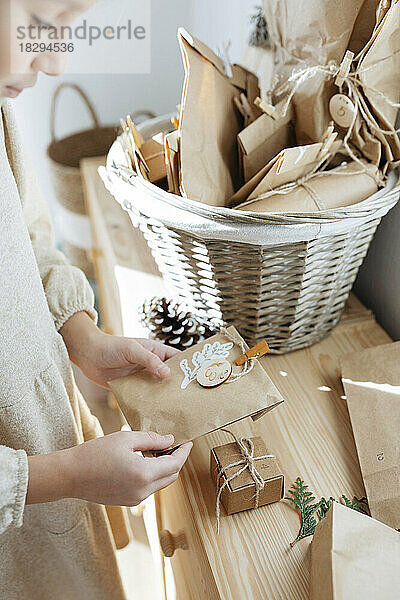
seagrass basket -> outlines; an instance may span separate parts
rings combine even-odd
[[[400,194],[400,180],[397,172],[391,172],[386,188],[370,198],[350,207],[305,215],[266,215],[261,217],[225,208],[215,208],[170,194],[120,168],[125,162],[119,145],[115,143],[108,154],[107,167],[99,170],[105,185],[129,214],[134,225],[140,227],[167,284],[176,298],[186,304],[200,317],[217,325],[233,323],[251,345],[265,337],[274,353],[284,353],[308,346],[321,340],[333,329],[339,320],[347,298],[380,220],[397,202]],[[155,129],[150,121],[142,131],[145,136]]]
[[[57,213],[63,248],[71,263],[84,271],[87,277],[94,279],[93,265],[91,259],[91,246],[90,225],[85,203],[83,182],[80,167],[80,161],[84,158],[106,156],[117,135],[120,125],[101,125],[94,106],[84,91],[76,84],[66,82],[61,84],[56,88],[52,101],[50,122],[51,140],[47,153],[50,160],[50,170],[54,189],[58,205]],[[91,117],[92,127],[62,138],[56,138],[55,122],[58,104],[61,94],[68,89],[73,91],[78,95],[86,106]],[[152,112],[140,110],[133,114],[132,118],[154,116]]]
[[[72,264],[81,268],[90,279],[94,278],[93,266],[90,257],[90,226],[86,211],[82,178],[80,168],[80,160],[87,157],[100,156],[105,156],[116,137],[117,127],[110,126],[104,127],[100,125],[95,109],[84,91],[77,85],[70,83],[62,83],[55,91],[52,102],[50,127],[51,131],[51,142],[48,148],[47,153],[50,160],[50,169],[52,181],[58,205],[57,213],[63,248]],[[67,89],[72,89],[79,95],[87,107],[93,122],[92,128],[63,138],[56,139],[55,123],[57,104],[61,93]]]

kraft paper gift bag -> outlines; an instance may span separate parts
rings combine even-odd
[[[293,110],[291,105],[285,115],[277,119],[270,115],[264,113],[257,119],[239,133],[238,138],[239,152],[243,176],[245,183],[251,179],[281,151],[286,148],[295,145],[293,125]],[[276,109],[279,111],[279,104]]]
[[[332,506],[325,517],[318,523],[311,546],[311,567],[310,600],[394,600],[399,597],[400,581],[400,533],[366,515],[333,501]]]
[[[239,186],[239,166],[237,142],[237,135],[243,127],[243,118],[235,103],[235,99],[240,101],[240,94],[246,91],[249,78],[248,71],[236,65],[227,65],[204,44],[184,30],[179,28],[178,37],[185,67],[185,79],[181,107],[181,116],[180,120],[181,184],[183,194],[187,197],[214,206],[224,206]]]
[[[366,199],[378,191],[378,187],[374,177],[377,173],[377,168],[365,162],[362,167],[357,162],[351,162],[333,169],[314,174],[304,185],[296,186],[284,193],[270,193],[262,195],[255,199],[244,203],[235,208],[238,210],[255,213],[306,213],[315,212],[354,205]]]
[[[279,83],[285,82],[292,73],[307,67],[318,65],[328,65],[330,61],[340,64],[347,50],[359,51],[360,40],[370,36],[373,28],[371,3],[364,0],[309,0],[302,2],[295,0],[264,0],[264,9],[271,38],[277,53],[277,72],[280,76]],[[296,118],[296,136],[298,144],[306,144],[319,141],[331,119],[329,108],[330,98],[339,91],[332,78],[327,80],[323,73],[316,73],[308,78],[299,86],[293,99]]]
[[[400,529],[400,358],[400,342],[368,349],[343,357],[341,361],[342,377],[362,474],[371,514],[375,518],[396,529]]]
[[[372,134],[379,140],[381,135],[389,146],[389,150],[385,145],[383,149],[387,163],[400,161],[400,143],[399,138],[394,129],[399,108],[400,98],[400,79],[398,75],[400,71],[400,0],[392,0],[390,7],[382,14],[376,17],[381,20],[376,25],[373,35],[363,51],[361,58],[358,62],[359,76],[363,91],[367,101],[364,108],[370,112],[378,127],[382,129],[385,133],[372,130]]]
[[[161,434],[174,434],[176,446],[194,439],[249,416],[258,418],[282,402],[282,397],[267,374],[268,358],[255,360],[253,370],[234,381],[213,387],[204,387],[195,379],[207,370],[215,363],[228,362],[234,376],[242,372],[243,367],[237,367],[233,362],[243,354],[240,345],[244,342],[234,328],[227,329],[229,338],[222,332],[168,360],[171,373],[167,379],[161,380],[145,371],[110,382],[110,387],[132,430],[154,431]]]
[[[166,162],[168,186],[170,192],[180,196],[180,167],[179,144],[179,134],[177,130],[174,131],[165,135],[164,140],[165,162]]]
[[[235,206],[247,200],[251,200],[278,187],[282,186],[297,180],[308,174],[319,165],[324,158],[328,156],[334,146],[336,134],[331,126],[327,131],[323,141],[305,146],[297,146],[284,149],[276,156],[241,188],[234,195],[230,201],[230,206]]]

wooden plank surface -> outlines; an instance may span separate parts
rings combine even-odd
[[[356,320],[342,323],[326,340],[307,349],[282,356],[270,356],[266,358],[270,376],[285,398],[285,403],[255,423],[249,419],[231,427],[236,435],[261,435],[267,444],[268,450],[276,454],[286,478],[286,491],[298,475],[302,477],[318,497],[363,496],[364,490],[346,404],[340,378],[338,359],[341,355],[390,341],[389,337],[375,322],[373,318],[358,301],[353,303],[353,308],[358,308]],[[178,496],[184,493],[191,510],[198,537],[205,551],[222,600],[306,600],[309,590],[309,540],[301,540],[291,549],[290,542],[295,539],[299,526],[298,514],[287,501],[222,518],[220,535],[216,535],[215,504],[216,493],[209,474],[209,452],[212,447],[231,440],[222,432],[217,432],[196,441],[181,481],[174,485]],[[164,493],[168,503],[167,494],[174,493],[172,488]]]

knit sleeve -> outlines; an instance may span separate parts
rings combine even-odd
[[[28,164],[26,170],[27,183],[24,201],[24,213],[32,244],[34,250],[49,308],[58,331],[75,312],[86,311],[92,319],[97,323],[97,314],[94,308],[94,294],[83,272],[77,268],[69,264],[64,254],[56,249],[51,225],[46,204],[40,192],[34,175]]]
[[[28,483],[28,461],[26,452],[23,450],[14,450],[4,446],[0,446],[0,534],[10,527],[21,527],[23,520],[23,514]]]

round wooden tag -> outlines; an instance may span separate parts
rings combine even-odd
[[[352,122],[354,115],[356,109],[352,101],[346,95],[342,94],[335,94],[331,99],[329,104],[329,108],[331,116],[336,123],[341,127],[345,128],[350,126]]]
[[[215,359],[210,361],[206,361],[200,368],[196,378],[198,383],[203,387],[209,388],[218,386],[222,384],[230,377],[232,370],[231,364],[226,359]]]

